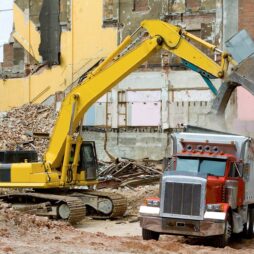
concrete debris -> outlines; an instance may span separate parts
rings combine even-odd
[[[102,188],[107,187],[115,188],[127,186],[127,187],[132,188],[140,185],[144,185],[159,182],[162,172],[155,163],[145,161],[137,162],[132,160],[126,159],[117,159],[116,161],[110,164],[105,163],[100,161],[101,166],[99,174],[99,180],[100,182],[98,188]]]
[[[50,134],[53,128],[56,117],[55,111],[53,107],[45,106],[40,104],[36,105],[29,105],[27,104],[21,107],[12,109],[4,115],[0,121],[0,150],[36,150],[40,161],[48,145],[49,139]]]
[[[59,231],[66,229],[72,229],[72,228],[68,223],[60,221],[53,221],[46,217],[40,217],[35,215],[31,215],[26,213],[22,213],[18,211],[15,211],[14,208],[10,207],[8,204],[0,202],[0,225],[4,225],[10,227],[15,227],[15,226],[19,227],[19,230],[24,229],[30,231],[37,229],[47,230],[52,229]]]

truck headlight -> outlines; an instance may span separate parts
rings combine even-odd
[[[223,204],[207,204],[206,209],[207,211],[222,212],[224,211],[224,207]]]
[[[145,205],[153,207],[159,207],[160,205],[160,199],[158,198],[147,198],[145,201]]]

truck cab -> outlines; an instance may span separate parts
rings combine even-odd
[[[158,239],[160,234],[171,234],[203,237],[214,236],[218,238],[217,242],[220,247],[226,246],[231,237],[232,233],[237,233],[244,232],[247,237],[253,237],[253,209],[252,209],[254,189],[251,184],[252,174],[250,170],[250,165],[252,165],[252,159],[251,139],[242,136],[211,134],[181,133],[172,134],[173,144],[173,156],[161,179],[160,194],[160,198],[148,198],[143,206],[140,207],[140,221],[144,239]]]
[[[188,173],[207,178],[206,179],[206,204],[224,203],[226,199],[230,195],[234,195],[234,201],[231,198],[231,206],[235,207],[235,204],[242,205],[243,203],[243,198],[244,182],[242,172],[243,167],[243,163],[238,161],[234,156],[217,151],[217,147],[215,152],[202,152],[204,151],[196,152],[197,151],[184,152],[180,154],[177,154],[175,158],[176,160],[175,167],[171,170],[178,173],[180,172],[183,174]],[[231,193],[234,188],[235,194]],[[225,192],[227,189],[227,193]]]

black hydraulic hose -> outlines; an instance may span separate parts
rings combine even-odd
[[[73,174],[72,167],[69,167],[67,171],[67,183],[71,183],[73,180]]]

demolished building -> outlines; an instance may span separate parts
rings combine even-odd
[[[184,0],[175,1],[165,0],[138,0],[134,1],[116,0],[93,1],[69,0],[49,1],[43,0],[29,1],[15,0],[14,5],[14,30],[9,44],[5,45],[5,58],[2,67],[2,79],[0,83],[0,93],[4,95],[0,102],[0,110],[4,111],[16,106],[26,103],[49,103],[53,102],[51,95],[59,91],[66,92],[71,85],[76,85],[89,69],[105,56],[122,41],[124,37],[130,34],[138,27],[141,20],[148,19],[161,19],[183,27],[188,31],[206,40],[223,48],[226,40],[243,27],[249,28],[252,23],[247,21],[248,1],[202,0],[198,1]],[[210,119],[209,113],[214,95],[197,74],[184,68],[177,57],[162,52],[149,59],[139,70],[131,74],[109,93],[101,98],[90,108],[85,117],[84,124],[84,133],[89,139],[96,140],[99,153],[102,158],[106,158],[105,147],[115,156],[137,158],[149,157],[155,159],[163,157],[169,152],[168,137],[170,132],[188,123],[194,125],[215,128],[229,128],[237,122],[237,105],[238,97],[236,93],[232,94],[226,113],[226,125]],[[105,135],[109,143],[105,144]],[[60,96],[55,96],[57,102]],[[220,87],[219,81],[215,86]],[[8,50],[14,54],[7,54]],[[58,4],[52,7],[53,2]]]

